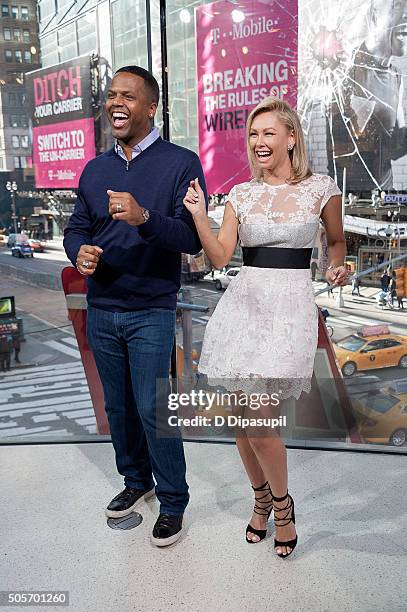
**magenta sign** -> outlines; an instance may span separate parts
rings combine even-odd
[[[36,177],[36,187],[70,188],[78,186],[80,176],[84,166],[89,160],[95,157],[94,128],[93,118],[87,118],[62,123],[46,125],[33,129],[33,155]]]
[[[222,0],[196,9],[199,146],[199,151],[204,170],[209,193],[228,193],[233,185],[248,180],[250,175],[246,152],[245,124],[248,114],[260,101],[269,96],[281,97],[295,107],[297,100],[297,64],[298,12],[297,0],[286,0],[282,3],[272,0],[261,2],[243,0],[236,4]]]
[[[27,75],[28,90],[31,95],[33,131],[33,156],[37,188],[77,188],[82,170],[88,161],[95,157],[95,137],[91,95],[90,62],[89,56],[84,56],[59,65],[35,71]]]

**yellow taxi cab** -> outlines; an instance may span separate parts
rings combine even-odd
[[[352,405],[360,434],[364,441],[371,443],[382,444],[389,444],[400,447],[407,443],[407,392],[401,393],[397,393],[397,383],[402,381],[397,381],[394,386],[361,395],[357,398],[352,398]],[[404,384],[404,390],[406,390],[407,384]]]
[[[360,371],[395,366],[407,368],[407,336],[391,334],[387,325],[378,325],[376,326],[365,326],[360,330],[352,334],[333,344],[338,364],[344,376],[352,376],[356,371]]]

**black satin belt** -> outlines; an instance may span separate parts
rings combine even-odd
[[[242,247],[243,255],[243,265],[247,266],[267,268],[302,269],[310,268],[312,248],[293,248],[271,247]]]

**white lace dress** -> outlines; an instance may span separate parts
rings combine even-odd
[[[298,399],[304,389],[309,394],[318,336],[318,313],[309,269],[289,269],[242,266],[238,275],[233,279],[218,303],[206,327],[198,370],[208,384],[233,391],[278,393],[281,400],[292,396]],[[234,186],[228,196],[239,222],[239,237],[241,246],[256,247],[311,248],[318,232],[320,214],[331,196],[342,194],[335,183],[329,176],[314,174],[297,185],[272,186],[255,180]]]

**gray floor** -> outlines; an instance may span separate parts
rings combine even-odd
[[[144,519],[140,527],[127,531],[113,530],[107,527],[103,512],[105,504],[122,486],[116,473],[110,444],[0,447],[1,506],[1,590],[49,589],[70,591],[70,609],[76,611],[155,612],[172,610],[177,612],[293,610],[340,611],[394,611],[406,609],[406,500],[407,464],[404,456],[306,450],[289,450],[290,489],[295,499],[299,545],[290,560],[282,560],[273,555],[272,535],[256,546],[244,543],[244,529],[251,511],[252,499],[234,446],[186,443],[191,498],[184,537],[175,547],[158,549],[150,545],[149,534],[157,514],[157,501],[145,504],[141,511]]]

